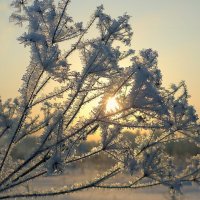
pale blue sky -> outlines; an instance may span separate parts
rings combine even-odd
[[[200,0],[117,0],[72,0],[70,11],[78,21],[86,21],[98,5],[103,4],[107,13],[115,17],[124,13],[125,12],[132,16],[131,21],[134,30],[134,34],[132,47],[137,50],[145,48],[152,48],[158,51],[159,55],[159,65],[163,75],[163,81],[166,86],[173,82],[177,83],[182,80],[185,80],[188,86],[189,92],[192,97],[190,101],[196,108],[200,114],[200,57]],[[23,31],[9,22],[9,17],[11,10],[9,7],[11,0],[0,0],[0,78],[0,94],[4,99],[8,97],[13,97],[17,95],[17,91],[21,83],[21,78],[25,69],[29,62],[28,49],[26,49],[16,41],[16,37]]]

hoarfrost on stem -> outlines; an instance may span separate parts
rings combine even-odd
[[[0,199],[31,197],[51,196],[68,193],[89,188],[127,188],[134,189],[160,185],[166,186],[180,194],[182,185],[192,182],[199,184],[200,180],[200,172],[199,155],[189,158],[181,170],[176,165],[176,158],[169,155],[166,150],[166,144],[172,141],[191,140],[198,146],[200,141],[200,128],[197,115],[194,108],[188,104],[188,93],[184,81],[167,89],[162,85],[162,76],[157,63],[158,53],[151,49],[142,49],[138,56],[130,46],[133,32],[129,23],[129,16],[125,14],[115,19],[105,13],[102,5],[98,7],[85,27],[82,22],[76,23],[68,14],[69,0],[62,0],[57,4],[52,0],[14,0],[11,5],[15,10],[10,19],[18,24],[27,26],[27,31],[19,38],[19,42],[30,48],[30,63],[22,79],[23,83],[19,91],[19,96],[12,100],[0,101],[0,139],[1,143],[0,166]],[[74,183],[73,187],[63,187],[52,190],[24,193],[19,193],[15,190],[17,186],[46,175],[63,173],[70,164],[79,162],[105,153],[114,160],[114,165],[109,168],[93,179],[80,184]],[[36,135],[37,142],[34,146],[34,150],[22,160],[15,160],[12,156],[13,149],[27,138]],[[98,132],[101,138],[96,147],[83,153],[77,151],[80,145],[91,135]],[[124,171],[130,175],[130,180],[127,184],[113,183],[108,184],[106,180]],[[106,112],[106,103],[108,99],[115,97],[120,105],[111,112]],[[128,128],[131,132],[138,129],[145,130],[145,134],[134,135],[133,142],[123,135]],[[82,63],[81,71],[77,69],[76,63],[71,63],[71,56],[75,53],[80,56]],[[92,39],[88,38],[88,33],[94,25],[98,31],[96,37]],[[121,67],[121,60],[130,59],[130,67]],[[66,47],[65,52],[60,47],[64,42]],[[126,47],[125,51],[120,50],[121,45]],[[51,85],[55,85],[54,89],[50,91]]]

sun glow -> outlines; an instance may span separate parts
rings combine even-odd
[[[111,97],[107,100],[106,107],[106,112],[110,112],[108,113],[113,112],[114,112],[118,110],[120,108],[118,103],[116,99],[114,98],[116,97]]]

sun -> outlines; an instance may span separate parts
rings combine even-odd
[[[120,108],[118,103],[115,97],[111,97],[109,98],[108,99],[106,105],[106,112],[111,113],[109,112],[114,112],[118,110]]]

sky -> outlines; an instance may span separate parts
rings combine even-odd
[[[115,17],[119,16],[126,12],[132,17],[130,22],[134,32],[132,44],[132,48],[138,51],[145,48],[151,48],[159,52],[159,68],[161,69],[163,76],[163,83],[166,87],[173,83],[177,83],[185,79],[190,96],[191,94],[190,102],[196,109],[200,116],[200,54],[200,20],[200,0],[115,0],[72,0],[72,1],[69,11],[76,21],[82,21],[86,24],[96,7],[103,4],[106,12],[112,16]],[[26,67],[29,63],[29,49],[25,47],[16,40],[18,36],[24,32],[24,29],[9,22],[9,17],[12,11],[9,5],[12,0],[0,0],[0,95],[4,99],[14,97],[18,94],[18,89],[21,84],[21,78],[26,69]]]

